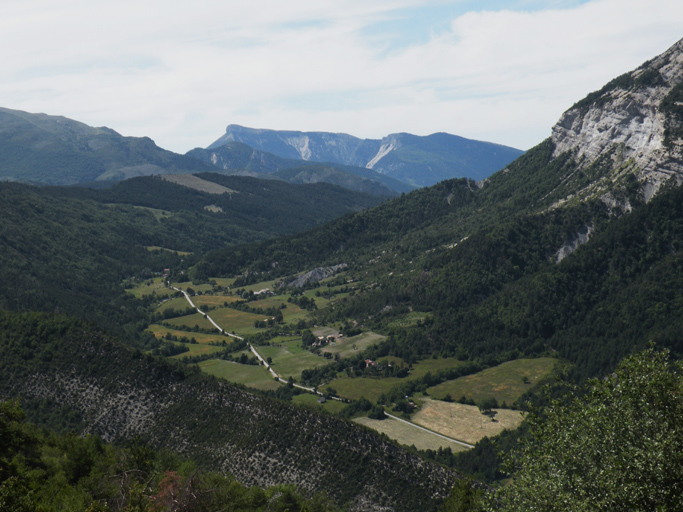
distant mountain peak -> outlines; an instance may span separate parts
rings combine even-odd
[[[213,150],[231,142],[240,142],[258,150],[271,153],[281,157],[306,161],[327,162],[370,169],[415,187],[429,186],[443,180],[458,177],[468,177],[480,180],[501,169],[522,154],[522,151],[493,143],[471,140],[445,133],[437,133],[427,136],[419,136],[407,133],[393,133],[381,139],[363,139],[343,133],[287,131],[249,128],[231,124],[226,127],[226,133],[206,149]]]

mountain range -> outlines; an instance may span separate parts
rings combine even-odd
[[[362,139],[341,133],[285,131],[248,128],[236,125],[228,125],[225,134],[205,149],[216,151],[229,142],[242,142],[253,148],[287,158],[307,161],[328,162],[365,168],[417,187],[429,186],[443,180],[458,177],[469,177],[476,180],[484,179],[522,154],[520,150],[492,143],[472,140],[445,133],[436,133],[425,137],[402,133],[392,134],[382,139]]]
[[[229,126],[225,136],[205,150],[198,148],[183,156],[160,148],[149,138],[125,137],[107,127],[95,128],[67,118],[0,108],[0,180],[59,185],[117,181],[138,176],[216,171],[220,169],[225,173],[277,179],[293,183],[331,183],[356,191],[389,197],[454,176],[465,175],[479,179],[487,176],[519,155],[520,151],[489,143],[477,142],[446,134],[419,137],[403,134],[391,136],[392,141],[377,147],[378,141],[363,140],[344,134],[300,134],[299,139],[267,130],[268,139],[261,131]],[[313,141],[310,146],[315,149],[325,140],[327,149],[294,151],[291,146],[284,147],[282,139],[304,144],[303,139]],[[369,151],[376,153],[366,161],[359,156]],[[348,146],[355,145],[354,155],[350,155]],[[374,165],[380,160],[380,152],[383,162],[381,166]],[[254,133],[262,133],[260,137],[247,136]],[[249,145],[238,144],[243,139]],[[338,145],[339,151],[329,150]]]

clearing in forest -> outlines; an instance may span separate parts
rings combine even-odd
[[[448,394],[456,401],[464,395],[469,398],[473,398],[475,402],[492,397],[496,399],[499,404],[505,403],[511,405],[535,384],[551,374],[558,361],[552,358],[538,358],[536,359],[520,359],[503,363],[497,366],[489,368],[475,374],[448,381],[428,389],[427,391],[430,396],[437,399],[442,399]]]
[[[420,399],[421,405],[417,413],[413,416],[412,422],[449,437],[473,444],[485,437],[492,437],[499,434],[504,430],[514,430],[521,424],[523,417],[521,412],[508,409],[494,409],[495,414],[493,418],[484,414],[475,406],[440,401],[428,399]]]

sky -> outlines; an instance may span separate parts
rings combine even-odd
[[[210,144],[224,133],[227,124],[284,130],[344,132],[360,137],[379,139],[391,133],[408,132],[422,136],[441,131],[527,150],[550,135],[552,126],[569,106],[615,77],[662,53],[683,36],[683,0],[672,0],[192,0],[0,0],[0,107],[63,116],[94,126],[107,126],[126,136],[150,136],[160,147],[181,153]]]

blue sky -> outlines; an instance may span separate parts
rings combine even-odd
[[[395,131],[424,135],[441,131],[528,149],[547,137],[562,112],[587,93],[663,51],[683,36],[683,3],[679,0],[450,0],[306,0],[197,0],[190,2],[173,0],[5,0],[0,3],[0,43],[5,50],[0,75],[0,107],[67,116],[94,126],[107,126],[125,135],[152,137],[160,146],[179,152],[210,144],[221,135],[228,124],[277,129],[344,132],[361,137],[380,138]]]

